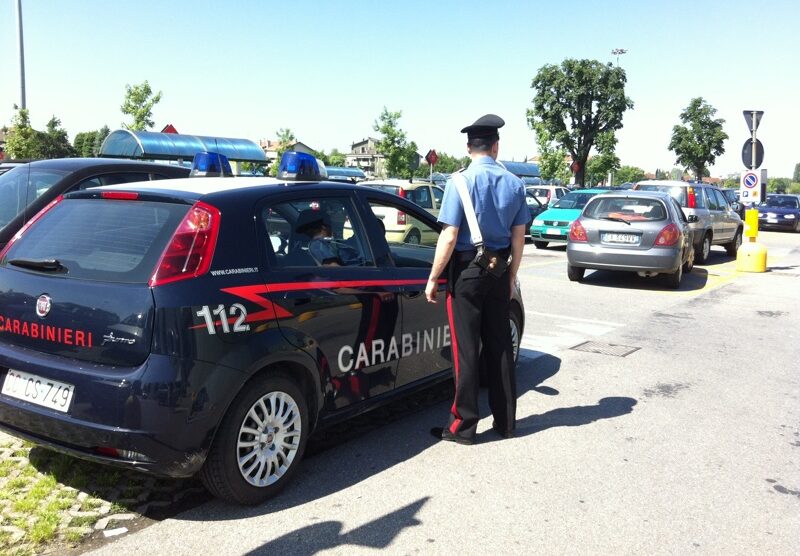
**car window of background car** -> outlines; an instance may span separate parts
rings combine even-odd
[[[150,180],[150,172],[125,172],[123,173],[114,173],[106,174],[89,178],[79,183],[76,188],[81,190],[93,187],[108,185],[116,185],[126,183],[130,183]]]
[[[434,198],[436,203],[436,208],[440,208],[441,207],[442,199],[443,201],[444,190],[439,187],[433,187],[432,189]]]
[[[712,190],[717,201],[717,205],[719,206],[720,210],[726,210],[730,208],[728,201],[721,191],[716,189],[712,189]]]
[[[675,210],[680,220],[685,223],[688,223],[688,220],[682,208],[678,202],[673,198],[671,198],[671,202],[673,203],[673,207]]]
[[[584,208],[587,203],[595,194],[571,192],[562,197],[555,203],[551,206],[554,208],[571,209],[579,209]]]
[[[291,267],[316,267],[320,264],[309,252],[309,243],[312,239],[311,234],[297,229],[299,216],[308,211],[319,212],[321,218],[327,219],[331,225],[331,234],[330,238],[332,250],[340,250],[353,255],[342,262],[359,266],[374,266],[368,250],[364,231],[358,219],[354,217],[355,212],[349,199],[345,198],[308,198],[268,205],[259,212],[268,238],[267,247],[270,264],[278,268]]]
[[[439,236],[439,231],[405,208],[379,201],[371,200],[370,207],[381,224],[395,266],[402,267],[431,267],[436,244]],[[409,228],[419,233],[420,239],[418,244],[403,239],[405,232],[396,232],[391,222],[387,224],[385,219],[399,213],[404,215],[405,225],[404,230]]]
[[[4,226],[10,222],[13,218],[23,210],[26,205],[27,189],[27,172],[16,172],[10,171],[0,176],[0,226]]]
[[[713,190],[709,188],[702,188],[701,191],[705,193],[707,199],[706,199],[709,210],[721,210],[723,207],[719,205],[718,199],[716,197]]]
[[[430,209],[434,209],[431,196],[428,187],[422,186],[415,189],[410,190],[408,196],[410,201],[414,202],[423,208]]]

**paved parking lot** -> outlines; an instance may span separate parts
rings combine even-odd
[[[618,553],[789,554],[800,551],[800,381],[795,369],[800,350],[797,316],[800,312],[800,236],[766,233],[759,238],[770,247],[769,272],[761,274],[738,273],[732,260],[716,249],[708,264],[697,268],[676,293],[639,277],[588,274],[583,285],[566,281],[563,248],[541,251],[527,245],[521,278],[525,292],[527,327],[519,367],[519,433],[516,439],[501,440],[490,430],[491,418],[483,419],[475,447],[435,442],[426,432],[444,419],[448,402],[442,402],[308,458],[294,482],[276,500],[256,508],[237,508],[214,501],[99,548],[97,554],[139,553],[144,554],[367,554],[376,552],[442,554]]]

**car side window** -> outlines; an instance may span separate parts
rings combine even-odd
[[[678,202],[673,198],[671,198],[672,203],[675,210],[679,218],[680,218],[682,222],[687,223],[688,223],[688,220],[682,208]]]
[[[710,210],[721,210],[722,206],[721,208],[715,195],[713,190],[709,188],[703,188],[703,192],[707,197],[707,205]]]
[[[420,218],[404,208],[381,201],[370,200],[370,207],[384,233],[394,265],[400,267],[421,267],[428,268],[432,266],[435,249],[439,235],[439,231]]]
[[[150,172],[120,172],[101,175],[88,178],[78,183],[75,189],[80,190],[107,185],[116,185],[125,183],[129,183],[141,181],[150,181]]]
[[[433,209],[432,199],[428,187],[418,187],[414,192],[414,202],[420,206],[427,209]]]
[[[712,191],[717,201],[720,210],[725,210],[730,208],[728,201],[721,191],[714,189],[709,191]]]
[[[321,198],[309,197],[268,205],[259,212],[267,238],[268,259],[278,268],[294,267],[343,266],[374,266],[364,231],[349,199],[345,198]]]
[[[436,208],[440,208],[442,203],[444,192],[440,187],[433,187],[432,189],[434,198],[435,200]]]

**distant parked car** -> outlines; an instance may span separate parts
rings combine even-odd
[[[407,180],[395,179],[386,179],[384,180],[371,180],[362,182],[358,185],[373,187],[396,195],[415,203],[438,218],[439,211],[444,193],[443,189],[428,182],[411,182]],[[399,243],[404,243],[430,245],[435,240],[426,227],[403,211],[382,207],[374,210],[375,215],[380,219],[385,228],[387,241]]]
[[[527,186],[525,190],[532,192],[542,204],[547,205],[556,201],[568,193],[569,189],[563,186],[553,185],[538,185],[536,186]]]
[[[720,189],[703,183],[668,180],[647,180],[636,183],[635,190],[668,192],[681,205],[685,214],[697,216],[697,221],[692,223],[691,227],[694,233],[695,261],[699,264],[705,263],[709,256],[712,245],[722,245],[730,256],[735,257],[742,242],[743,222]]]
[[[328,166],[326,169],[329,181],[339,181],[351,183],[357,183],[366,180],[367,176],[361,169],[353,167],[344,167]]]
[[[759,228],[766,229],[773,229],[800,232],[800,196],[789,194],[771,194],[766,197],[765,201],[758,205],[759,215]]]
[[[739,215],[742,220],[745,216],[744,213],[745,209],[744,205],[740,202],[739,195],[739,191],[736,189],[720,189],[720,190],[726,198],[734,211]]]
[[[19,165],[0,175],[0,250],[28,220],[60,195],[72,191],[85,189],[98,186],[181,177],[187,177],[191,169],[160,163],[114,159],[92,158],[65,158],[34,161]]]
[[[620,191],[598,195],[589,200],[580,217],[573,222],[570,228],[567,250],[567,274],[570,281],[582,281],[586,269],[621,271],[633,271],[645,276],[665,275],[667,284],[672,288],[679,288],[683,274],[692,270],[695,254],[690,223],[698,220],[696,215],[686,216],[678,203],[667,193],[655,191]]]
[[[544,249],[551,243],[565,244],[567,241],[570,224],[579,217],[584,207],[593,196],[608,191],[600,189],[586,189],[582,190],[571,191],[553,203],[533,221],[530,231],[534,244],[538,249]]]

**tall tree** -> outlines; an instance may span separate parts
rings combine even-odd
[[[416,143],[407,141],[406,133],[400,129],[398,124],[402,111],[390,112],[385,106],[379,118],[373,125],[373,130],[383,135],[376,146],[377,152],[384,155],[385,171],[388,176],[403,178],[410,178],[419,164],[419,160]]]
[[[68,137],[67,132],[61,126],[61,121],[57,117],[53,116],[47,124],[44,136],[43,155],[44,158],[62,158],[75,156],[75,150],[70,143]]]
[[[683,125],[674,125],[669,149],[676,153],[677,162],[693,172],[697,180],[701,180],[706,174],[708,164],[712,165],[717,157],[725,152],[724,143],[728,136],[723,129],[724,119],[714,117],[717,111],[700,96],[691,100],[688,107],[681,113],[680,118]]]
[[[276,133],[278,138],[277,142],[278,146],[276,150],[277,157],[270,167],[269,172],[270,176],[277,176],[278,170],[282,156],[290,147],[296,143],[296,137],[290,128],[280,128]]]
[[[150,85],[146,79],[144,82],[138,85],[132,85],[126,84],[126,92],[124,101],[120,108],[123,114],[131,116],[133,120],[131,124],[127,125],[123,122],[123,126],[132,131],[142,131],[150,128],[155,124],[152,120],[152,110],[155,104],[161,101],[162,95],[161,91],[154,95]]]
[[[797,163],[795,167],[792,181],[795,182],[800,182],[800,163]]]
[[[598,153],[590,159],[587,164],[587,175],[589,176],[591,184],[596,184],[601,182],[605,182],[609,175],[620,167],[620,161],[615,152],[617,140],[613,131],[608,131],[598,135],[596,147]]]
[[[334,166],[340,167],[345,165],[346,158],[345,154],[338,151],[335,147],[328,155],[328,159],[329,165]]]
[[[616,173],[616,180],[620,183],[634,183],[645,179],[645,173],[643,169],[632,166],[621,166]]]
[[[539,69],[530,86],[536,90],[532,109],[527,110],[528,120],[533,130],[538,122],[552,135],[553,140],[564,147],[577,165],[576,184],[584,186],[587,159],[600,134],[622,128],[622,116],[626,110],[633,107],[633,103],[625,94],[626,75],[624,69],[594,60],[565,59],[560,66],[546,65]]]
[[[96,156],[100,153],[101,147],[106,138],[110,133],[109,126],[105,125],[96,132],[94,139],[94,143],[91,156]]]
[[[545,126],[542,122],[529,122],[535,133],[537,146],[539,155],[539,170],[542,180],[549,182],[555,180],[559,180],[563,183],[569,180],[569,170],[566,163],[567,151],[563,146],[555,145],[552,140],[552,136]]]
[[[44,142],[43,133],[33,129],[30,124],[29,111],[14,105],[16,113],[12,119],[12,124],[8,131],[6,139],[5,151],[10,158],[25,159],[30,159],[43,158]]]

